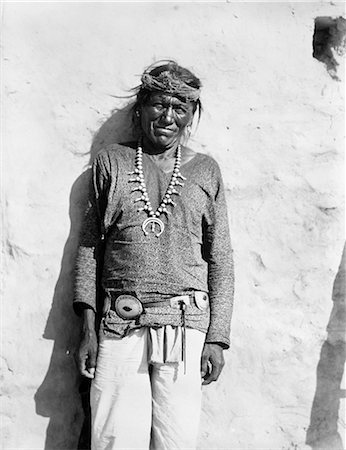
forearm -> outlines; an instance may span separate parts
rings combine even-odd
[[[89,335],[95,333],[95,311],[91,308],[84,308],[82,316],[83,318],[83,322],[82,329],[83,335]]]
[[[229,348],[229,343],[230,325],[233,308],[234,286],[234,280],[233,261],[231,255],[230,255],[222,261],[222,264],[211,264],[209,267],[208,283],[210,300],[210,322],[208,332],[206,338],[206,343],[217,343],[224,348]]]
[[[95,237],[95,243],[87,247],[83,243],[79,246],[76,259],[74,287],[74,297],[73,306],[76,313],[81,316],[86,307],[96,310],[96,293],[97,265],[96,255],[97,243],[97,237]]]

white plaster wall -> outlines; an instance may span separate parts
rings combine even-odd
[[[323,64],[312,58],[312,40],[315,16],[344,16],[344,3],[140,3],[9,3],[3,5],[3,149],[2,166],[4,302],[2,308],[1,371],[2,387],[2,447],[6,449],[76,449],[82,418],[73,353],[76,346],[79,323],[71,310],[73,260],[84,198],[85,176],[80,176],[88,164],[93,139],[93,153],[99,149],[104,138],[108,142],[125,135],[123,113],[116,114],[101,128],[115,109],[123,107],[127,100],[115,98],[139,83],[139,73],[154,60],[170,57],[193,69],[203,82],[204,115],[191,145],[200,151],[212,154],[220,163],[226,184],[236,265],[236,298],[232,332],[232,349],[226,353],[227,365],[218,384],[206,388],[199,449],[304,449],[316,387],[316,371],[332,307],[332,291],[342,252],[344,233],[343,187],[344,113],[344,81],[343,64],[339,71],[340,82],[331,79]],[[339,433],[344,434],[343,422],[338,419]],[[328,434],[329,424],[323,424],[321,433]],[[343,364],[341,353],[336,352],[338,364]],[[343,328],[339,314],[338,331]]]

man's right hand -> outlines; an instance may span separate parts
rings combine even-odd
[[[97,351],[98,346],[97,337],[95,329],[95,314],[92,309],[88,308],[83,311],[83,324],[82,337],[77,355],[77,360],[78,368],[81,374],[86,377],[91,379],[94,378],[95,369],[96,365]]]
[[[85,334],[83,334],[78,353],[78,367],[81,374],[82,375],[88,378],[94,378],[95,369],[96,365],[97,349],[97,337],[95,331],[90,331]]]

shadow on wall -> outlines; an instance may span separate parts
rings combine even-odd
[[[345,392],[341,389],[341,385],[346,357],[346,342],[345,337],[346,315],[346,293],[345,289],[346,273],[345,269],[346,261],[346,248],[344,247],[343,253],[339,269],[334,282],[332,298],[333,300],[333,306],[327,329],[328,336],[321,349],[320,358],[317,368],[317,378],[316,391],[312,407],[310,423],[307,433],[306,442],[314,450],[343,450],[344,446],[340,435],[338,432],[338,421],[342,427],[345,425],[339,417],[340,398],[345,397]]]
[[[72,306],[74,283],[74,266],[78,245],[80,228],[87,203],[87,196],[91,173],[90,167],[85,172],[81,174],[73,184],[71,191],[69,213],[71,226],[68,238],[64,247],[60,273],[55,287],[52,305],[43,335],[45,339],[54,340],[54,344],[49,367],[46,375],[35,395],[36,413],[50,419],[46,433],[45,450],[61,450],[86,449],[90,448],[90,434],[89,381],[79,376],[74,358],[78,345],[80,337],[81,320],[74,314]],[[130,140],[134,138],[131,123],[131,104],[114,112],[95,134],[90,151],[90,164],[102,148],[112,143]]]

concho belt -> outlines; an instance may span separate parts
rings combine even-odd
[[[154,307],[169,306],[174,309],[186,310],[186,306],[191,306],[191,299],[198,309],[203,311],[207,310],[209,303],[209,298],[207,293],[202,291],[194,291],[190,294],[172,297],[166,300],[147,302],[143,305],[139,299],[133,295],[129,294],[121,294],[117,296],[114,302],[114,309],[118,316],[125,320],[132,320],[138,318],[144,311],[144,309]],[[108,293],[108,299],[110,300],[112,296]],[[106,309],[106,311],[110,309],[111,303]]]
[[[181,311],[182,325],[182,360],[184,363],[184,373],[186,373],[186,326],[185,315],[186,307],[191,305],[191,299],[193,299],[198,309],[205,311],[209,305],[209,298],[207,293],[200,291],[194,291],[190,294],[173,297],[167,300],[152,302],[145,302],[145,308],[148,308],[158,306],[169,306],[175,309],[179,309]],[[138,318],[144,311],[143,305],[137,297],[129,294],[121,294],[115,299],[114,306],[115,311],[118,316],[125,320],[133,320]]]

